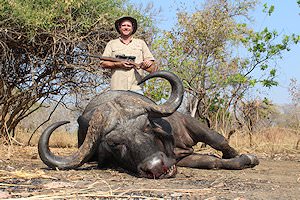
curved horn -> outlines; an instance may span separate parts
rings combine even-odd
[[[55,169],[55,168],[64,169],[73,169],[78,167],[84,164],[93,154],[95,150],[95,141],[90,142],[90,140],[86,142],[87,138],[85,141],[78,151],[73,154],[74,155],[66,156],[57,156],[52,153],[49,148],[49,140],[51,135],[54,130],[63,125],[69,123],[69,121],[60,121],[62,122],[57,122],[49,126],[42,134],[39,140],[38,147],[38,152],[41,159],[48,167]]]
[[[150,74],[143,78],[139,83],[140,84],[151,78],[158,77],[166,79],[170,84],[171,86],[171,92],[170,96],[166,102],[161,105],[152,105],[147,108],[149,111],[151,116],[157,117],[161,117],[168,116],[175,112],[181,104],[182,103],[184,90],[183,85],[180,79],[174,73],[167,71],[158,71]]]

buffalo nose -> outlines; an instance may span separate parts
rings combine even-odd
[[[148,169],[153,172],[156,172],[167,171],[168,167],[167,169],[167,166],[164,165],[163,157],[161,154],[160,156],[156,156],[154,157],[150,160],[149,161],[148,165]]]
[[[171,167],[173,168],[174,163],[175,165],[175,161],[173,161],[173,159],[168,158],[165,154],[160,152],[153,155],[142,162],[139,166],[140,175],[150,178],[158,178],[168,173]]]

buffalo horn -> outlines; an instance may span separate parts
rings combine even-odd
[[[183,85],[180,79],[173,73],[166,71],[158,71],[150,74],[143,78],[139,83],[140,84],[148,80],[149,79],[156,77],[164,78],[165,79],[170,83],[171,87],[171,92],[170,96],[167,100],[167,101],[160,105],[152,105],[147,108],[145,108],[149,111],[149,115],[153,117],[165,117],[170,115],[176,111],[181,104],[182,103],[184,90]]]

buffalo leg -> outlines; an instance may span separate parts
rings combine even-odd
[[[229,145],[225,137],[217,132],[212,130],[204,124],[200,122],[193,117],[177,112],[170,116],[172,117],[166,118],[172,126],[174,136],[175,140],[175,146],[182,148],[190,148],[195,145],[199,142],[202,142],[223,153],[223,157],[221,158],[228,159],[233,158],[239,155],[237,151]],[[178,119],[181,119],[181,122],[178,122]],[[159,124],[162,126],[163,128],[163,124]]]
[[[238,170],[247,168],[251,168],[259,164],[259,162],[256,156],[247,154],[243,154],[234,158],[226,159],[219,158],[215,156],[211,155],[192,154],[178,161],[177,166],[196,168],[203,169],[219,169]]]
[[[222,135],[214,131],[210,130],[203,131],[205,132],[199,131],[202,132],[198,135],[200,139],[200,141],[205,143],[209,145],[213,148],[217,150],[222,152],[223,155],[222,158],[227,159],[233,158],[237,156],[238,156],[238,152],[232,147],[229,144],[227,139]]]
[[[205,125],[200,123],[192,117],[188,116],[186,121],[186,127],[187,129],[189,134],[192,138],[195,143],[200,142],[207,144],[213,148],[217,150],[222,152],[223,154],[222,158],[227,159],[233,158],[239,155],[237,151],[229,145],[229,144],[226,138],[222,135],[217,132],[210,129],[206,126]]]
[[[239,155],[237,151],[232,147],[229,144],[227,139],[222,135],[217,132],[205,127],[198,125],[200,124],[193,123],[191,127],[189,127],[190,131],[189,133],[191,134],[193,139],[195,143],[200,142],[207,144],[216,150],[221,151],[223,155],[222,158],[227,159],[233,158]]]

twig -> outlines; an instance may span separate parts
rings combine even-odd
[[[58,106],[66,94],[62,96],[53,109],[46,120],[42,123],[34,130],[29,139],[27,143],[27,145],[30,145],[31,140],[33,136],[41,126],[42,126],[50,120],[52,115],[55,111]]]
[[[34,185],[28,185],[16,184],[4,183],[0,183],[0,188],[1,186],[10,187],[23,187],[36,188],[36,186]]]

